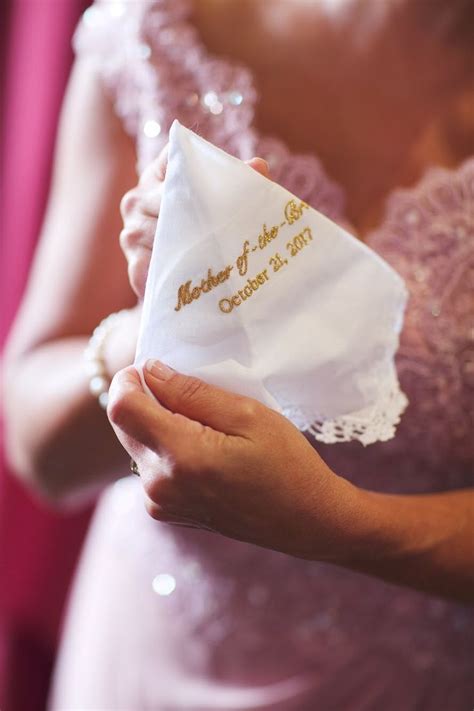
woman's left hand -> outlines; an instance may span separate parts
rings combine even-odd
[[[256,401],[210,385],[198,379],[177,373],[155,360],[144,369],[145,381],[157,400],[152,399],[143,389],[138,372],[132,367],[124,369],[115,376],[110,389],[108,415],[117,436],[137,464],[146,493],[148,512],[157,520],[211,530],[233,538],[306,558],[337,561],[354,542],[359,514],[358,489],[331,471],[307,440],[286,418]]]

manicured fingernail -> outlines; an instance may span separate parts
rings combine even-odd
[[[253,157],[253,158],[246,162],[251,163],[254,161],[259,161],[264,164],[267,171],[269,171],[269,165],[268,161],[260,157],[256,156]]]
[[[147,371],[153,375],[157,379],[165,381],[171,378],[175,371],[168,366],[157,360],[151,360],[151,359],[146,362],[145,367]]]

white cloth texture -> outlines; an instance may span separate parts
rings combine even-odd
[[[407,290],[403,279],[379,255],[339,226],[243,162],[231,156],[175,121],[171,129],[167,169],[146,287],[135,364],[140,368],[148,358],[157,358],[176,369],[232,391],[253,397],[285,415],[300,429],[327,443],[358,440],[365,445],[392,438],[408,400],[400,388],[394,362],[407,300]]]

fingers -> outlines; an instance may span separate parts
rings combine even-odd
[[[161,204],[162,192],[162,186],[166,171],[166,167],[167,153],[162,152],[158,158],[143,173],[138,185],[126,193],[123,197],[120,206],[121,214],[124,221],[130,220],[136,213],[145,215],[156,218],[158,217]],[[268,163],[262,158],[255,157],[248,161],[248,165],[265,177],[270,178],[270,175]]]
[[[200,478],[194,475],[217,470],[220,474],[228,455],[228,448],[223,445],[226,436],[180,414],[172,413],[151,397],[144,390],[136,368],[130,367],[118,372],[111,383],[107,413],[118,439],[133,459],[137,462],[142,483],[148,497],[168,519],[155,515],[162,520],[192,523],[189,504],[194,494],[198,493],[197,500],[201,499]]]
[[[209,384],[197,378],[180,374],[158,361],[148,361],[144,369],[144,374],[147,385],[162,405],[167,409],[208,426],[219,432],[231,435],[246,436],[258,420],[265,413],[266,408],[256,400],[238,395]]]
[[[140,178],[138,185],[129,191],[123,196],[120,207],[122,217],[125,221],[134,212],[141,209],[144,213],[156,217],[158,216],[161,199],[161,185],[165,179],[168,156],[168,144],[163,149],[160,154],[143,172]],[[268,163],[263,159],[255,156],[246,163],[265,177],[270,178],[270,173]]]
[[[121,210],[124,221],[124,225],[119,238],[121,247],[127,260],[129,281],[135,293],[139,299],[143,299],[158,216],[161,203],[161,186],[148,189],[148,190],[138,187],[126,193],[121,202]]]
[[[143,389],[138,373],[132,366],[116,373],[110,386],[107,413],[109,419],[120,440],[123,441],[123,435],[136,440],[150,449],[156,449],[156,438],[155,427],[157,419],[156,414],[157,410],[156,405],[147,395]]]
[[[267,161],[263,159],[258,157],[254,157],[248,161],[246,161],[248,165],[254,169],[265,177],[271,179],[269,167]]]
[[[138,186],[125,193],[121,201],[120,206],[121,215],[125,224],[136,221],[143,216],[152,217],[156,221],[160,211],[162,196],[162,182],[158,186],[150,187],[145,190]]]
[[[181,487],[176,487],[174,476],[189,469],[188,461],[192,461],[199,467],[203,447],[202,426],[188,420],[180,415],[174,415],[149,396],[143,389],[138,373],[132,366],[116,373],[110,388],[107,414],[118,439],[133,459],[137,461],[142,484],[149,499],[159,511],[171,521],[176,519],[175,512],[178,512],[178,519],[181,519]]]
[[[134,250],[140,247],[145,248],[151,251],[156,227],[157,220],[139,213],[135,219],[131,219],[127,220],[120,234],[119,239],[121,247],[127,257],[132,256]]]
[[[147,191],[143,193],[140,204],[140,211],[145,215],[154,218],[156,223],[159,213],[161,205],[163,184],[161,182],[157,187],[148,189]]]
[[[166,144],[156,159],[151,162],[145,169],[141,175],[139,183],[140,185],[144,184],[147,185],[156,183],[156,181],[163,182],[165,178],[168,159],[168,154],[169,144]]]
[[[143,217],[141,222],[128,222],[124,227],[120,234],[120,245],[127,259],[129,280],[132,287],[139,299],[143,299],[151,255],[152,247],[156,226],[156,219]]]
[[[163,181],[165,177],[168,157],[168,145],[166,145],[156,159],[145,169],[140,178],[139,184],[123,196],[120,206],[124,227],[120,234],[120,243],[128,263],[128,272],[129,280],[133,290],[139,299],[143,300],[157,221],[161,205]],[[256,157],[248,161],[248,165],[266,177],[270,177],[268,165],[264,159]]]
[[[142,173],[138,185],[124,195],[121,201],[120,210],[124,222],[124,226],[120,234],[120,244],[128,263],[128,274],[131,287],[139,299],[143,300],[157,221],[161,204],[162,186],[166,171],[168,152],[168,146],[165,146],[156,160],[151,163]]]
[[[131,440],[158,454],[168,454],[174,459],[179,451],[180,442],[186,442],[191,437],[197,450],[199,449],[198,435],[200,430],[193,423],[182,416],[173,414],[159,403],[151,398],[144,390],[138,373],[134,367],[129,367],[117,373],[111,383],[107,413],[110,421],[121,443],[129,450]]]
[[[144,248],[138,248],[128,260],[128,276],[130,284],[139,301],[143,301],[144,297],[150,262],[151,254],[151,250]]]

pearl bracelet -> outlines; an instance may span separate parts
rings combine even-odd
[[[129,313],[130,309],[124,309],[120,311],[111,314],[101,321],[99,325],[95,328],[84,352],[84,357],[88,374],[90,378],[89,387],[90,393],[96,397],[101,408],[106,410],[108,402],[108,393],[111,382],[111,379],[108,373],[104,356],[105,345],[108,337],[121,320]]]

